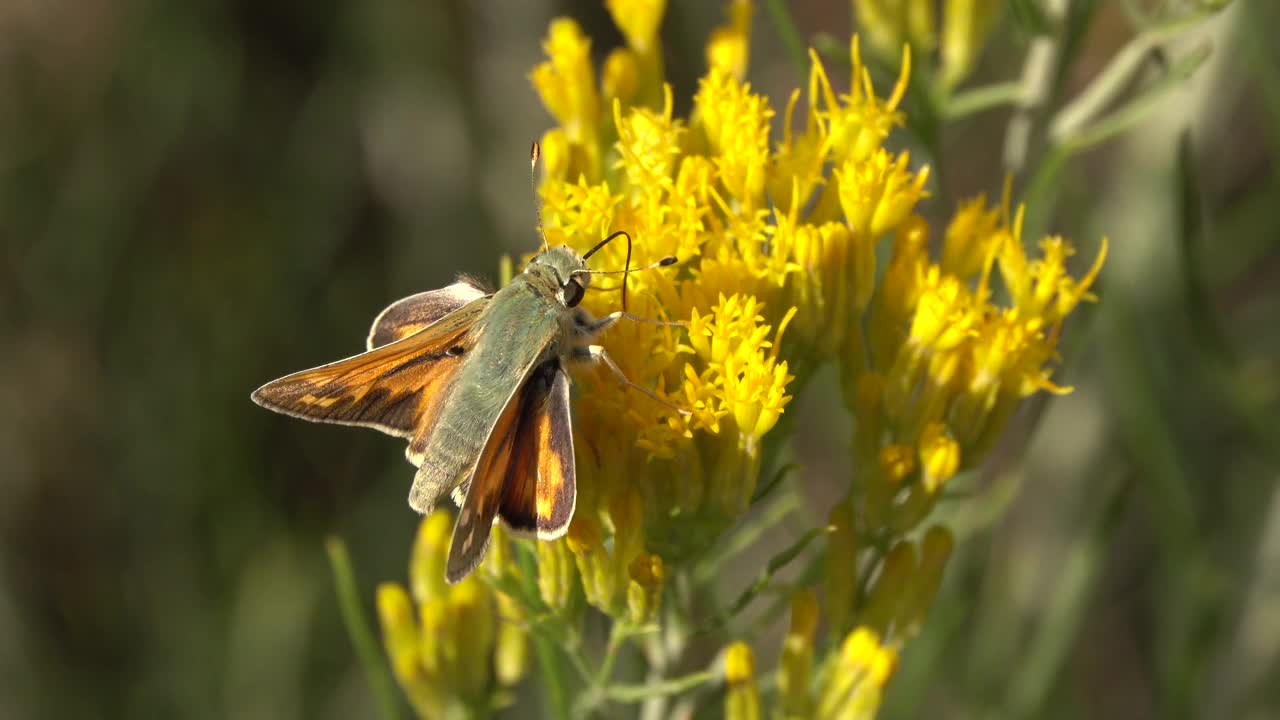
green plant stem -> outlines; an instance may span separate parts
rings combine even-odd
[[[944,100],[942,112],[945,120],[954,120],[996,108],[1020,103],[1024,92],[1022,82],[1012,82],[996,83],[955,93]]]
[[[388,720],[398,720],[401,716],[400,708],[390,670],[375,638],[361,603],[349,555],[344,542],[339,537],[331,536],[324,542],[334,580],[340,611],[347,631],[366,674],[369,685],[382,717]]]
[[[570,706],[567,695],[567,686],[558,648],[547,637],[535,633],[532,638],[544,681],[540,685],[545,693],[550,716],[564,720],[570,718]]]
[[[1042,10],[1045,18],[1055,29],[1052,33],[1035,37],[1028,50],[1019,83],[1021,89],[1017,110],[1010,121],[1005,135],[1004,162],[1006,169],[1014,173],[1019,173],[1026,167],[1033,137],[1041,121],[1040,111],[1049,103],[1063,50],[1062,35],[1064,31],[1059,27],[1068,12],[1068,0],[1045,0]]]
[[[613,624],[610,633],[610,637],[607,644],[605,654],[600,664],[600,669],[596,676],[596,687],[603,687],[607,685],[612,674],[617,657],[622,645],[630,635],[627,622],[618,621]]]
[[[605,693],[610,700],[623,703],[637,703],[653,697],[675,695],[692,689],[716,679],[720,675],[713,671],[701,671],[687,675],[658,682],[635,685],[616,685],[606,688]]]
[[[1159,103],[1170,93],[1176,90],[1201,67],[1211,54],[1211,47],[1203,44],[1179,60],[1164,77],[1145,92],[1124,106],[1090,126],[1071,129],[1054,138],[1055,142],[1075,153],[1103,142],[1139,124],[1159,107]]]
[[[1211,13],[1201,12],[1162,23],[1140,33],[1115,55],[1101,73],[1065,107],[1057,113],[1050,125],[1050,139],[1060,144],[1064,139],[1080,133],[1091,122],[1129,86],[1150,58],[1153,52],[1166,43],[1200,24]]]

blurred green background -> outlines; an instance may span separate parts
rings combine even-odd
[[[548,20],[569,13],[593,36],[598,57],[621,40],[597,2],[250,2],[246,0],[26,2],[0,2],[0,668],[2,717],[367,717],[374,707],[338,613],[322,542],[332,532],[347,539],[367,602],[377,581],[402,578],[416,518],[404,501],[411,475],[398,441],[370,432],[301,423],[257,409],[247,395],[264,380],[360,351],[371,317],[396,297],[445,284],[459,270],[494,277],[499,255],[535,249],[527,147],[550,124],[526,80]],[[1135,130],[1065,162],[1042,195],[1040,222],[1094,252],[1102,234],[1113,240],[1095,306],[1070,328],[1060,380],[1077,388],[1071,397],[1031,401],[962,500],[942,508],[962,541],[925,632],[906,652],[882,717],[1276,717],[1280,710],[1280,184],[1274,157],[1280,145],[1280,7],[1268,0],[1241,0],[1178,42],[1212,48],[1210,59]],[[943,126],[935,157],[912,153],[936,168],[930,210],[939,218],[974,193],[999,194],[1006,108]],[[819,516],[848,480],[846,423],[817,381],[799,401],[804,486]],[[678,111],[686,110],[703,67],[702,42],[722,15],[717,3],[671,3],[662,35]],[[1120,2],[1097,1],[1075,46],[1061,93],[1083,87],[1133,35]],[[777,104],[800,82],[769,15],[757,8],[750,77]],[[1006,17],[969,86],[1017,79],[1029,37]],[[853,26],[848,2],[791,2],[800,33],[843,38]],[[772,667],[776,637],[756,649],[762,667]]]

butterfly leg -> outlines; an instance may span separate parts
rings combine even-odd
[[[687,417],[693,413],[677,406],[662,398],[652,391],[631,381],[608,354],[603,346],[597,345],[590,345],[585,347],[574,348],[573,357],[579,360],[603,363],[617,378],[625,386],[638,391],[644,394],[653,400]]]

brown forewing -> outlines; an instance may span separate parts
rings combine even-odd
[[[483,297],[447,314],[414,334],[348,359],[292,374],[266,384],[253,393],[252,400],[269,409],[306,420],[371,427],[399,437],[413,437],[415,429],[431,423],[461,362],[474,343],[472,327],[489,301]]]

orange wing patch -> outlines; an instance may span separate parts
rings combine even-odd
[[[576,501],[576,486],[569,406],[568,380],[558,361],[551,360],[536,368],[521,391],[521,409],[513,456],[502,493],[499,514],[506,525],[518,534],[534,534],[541,539],[553,539],[563,535],[573,514]]]
[[[572,518],[576,504],[576,479],[568,378],[565,372],[558,367],[548,395],[544,411],[537,415],[537,431],[538,449],[536,505],[538,538],[545,540],[557,538],[564,534]]]
[[[412,335],[362,354],[323,366],[295,373],[262,386],[251,395],[255,402],[269,409],[306,420],[371,427],[399,437],[412,437],[416,428],[428,423],[438,410],[460,362],[475,342],[471,330],[488,301],[484,299],[471,302]]]

